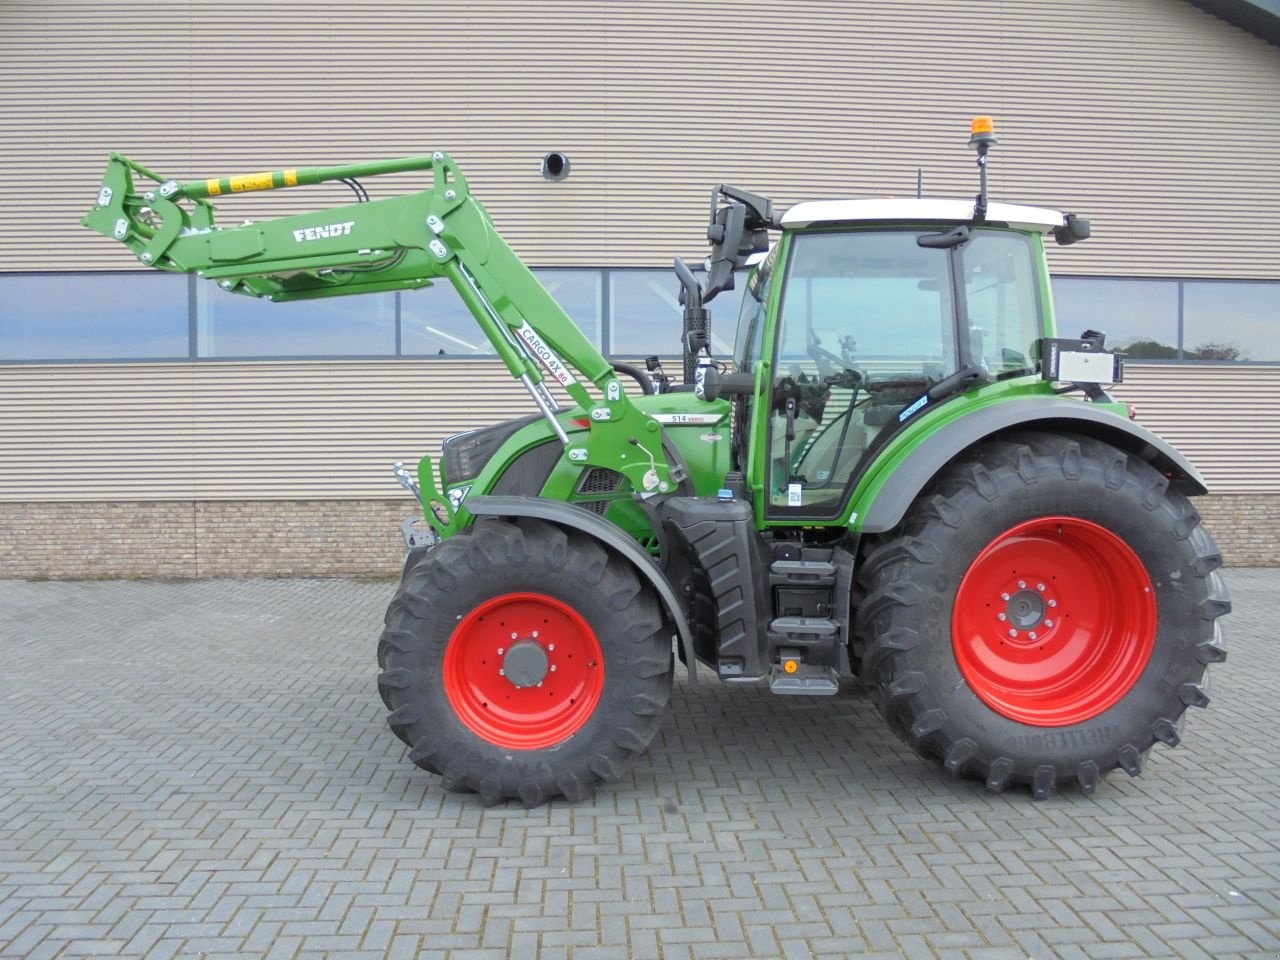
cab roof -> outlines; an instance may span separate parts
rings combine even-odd
[[[876,198],[864,199],[807,201],[794,205],[784,213],[781,222],[784,229],[797,228],[827,224],[885,222],[910,222],[973,223],[974,206],[973,200],[918,198]],[[986,223],[1004,225],[1015,229],[1047,233],[1065,223],[1062,212],[1046,208],[996,202],[988,204]]]

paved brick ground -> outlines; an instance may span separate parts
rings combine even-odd
[[[240,957],[661,958],[890,956],[991,957],[1272,957],[1280,950],[1280,774],[1274,737],[1280,722],[1280,654],[1272,625],[1280,571],[1234,570],[1229,577],[1237,607],[1228,624],[1231,659],[1215,672],[1214,704],[1189,718],[1186,747],[1155,751],[1143,778],[1111,777],[1091,800],[1072,791],[1035,804],[1024,794],[990,796],[977,784],[954,782],[916,762],[884,729],[863,695],[811,701],[707,684],[697,695],[680,685],[662,734],[638,769],[587,805],[483,809],[473,797],[448,794],[409,762],[385,726],[372,679],[373,642],[390,586],[337,581],[0,583],[0,957]]]

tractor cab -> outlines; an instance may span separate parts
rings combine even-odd
[[[736,398],[733,460],[752,493],[758,525],[844,526],[856,517],[858,486],[891,442],[909,432],[923,438],[930,428],[911,430],[942,403],[987,385],[1019,381],[1032,393],[1052,393],[1060,372],[1041,363],[1046,344],[1056,344],[1043,242],[1047,233],[1063,246],[1089,237],[1089,222],[1051,209],[987,201],[986,158],[995,140],[989,118],[977,118],[970,141],[978,156],[980,187],[976,200],[892,198],[803,202],[778,215],[769,199],[725,184],[713,189],[708,237],[712,247],[705,284],[700,288],[683,262],[675,264],[685,310],[685,366],[699,399]],[[710,355],[706,303],[734,284],[734,270],[747,273],[732,361],[723,363]],[[1101,351],[1101,338],[1078,349]],[[781,232],[770,245],[769,230]]]
[[[748,279],[726,391],[741,391],[735,455],[747,475],[763,475],[767,517],[843,521],[851,484],[879,449],[917,417],[951,395],[985,383],[1036,376],[1039,338],[1050,335],[1041,233],[1063,223],[1061,213],[994,203],[986,225],[969,225],[973,206],[957,200],[875,200],[802,203],[781,217],[782,237]]]

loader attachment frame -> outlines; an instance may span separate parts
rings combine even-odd
[[[664,453],[661,425],[630,402],[611,364],[577,326],[494,228],[486,208],[471,197],[466,178],[446,153],[340,166],[290,169],[182,182],[166,178],[120,154],[112,154],[94,207],[83,220],[85,226],[125,244],[142,263],[165,271],[191,273],[216,282],[226,291],[276,302],[419,288],[443,278],[453,286],[510,374],[523,385],[574,463],[611,469],[623,474],[642,498],[674,492],[680,480]],[[229,227],[218,226],[213,198],[415,171],[431,174],[431,186],[419,192]],[[570,435],[548,377],[584,412],[590,429]]]

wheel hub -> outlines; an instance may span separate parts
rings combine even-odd
[[[503,671],[508,681],[518,688],[525,688],[539,685],[545,678],[548,672],[549,660],[546,650],[536,641],[527,639],[518,641],[506,651],[503,663]]]
[[[1027,630],[1040,626],[1044,620],[1046,608],[1046,603],[1040,594],[1033,590],[1023,589],[1010,596],[1006,606],[1006,615],[1010,623],[1017,628]]]

